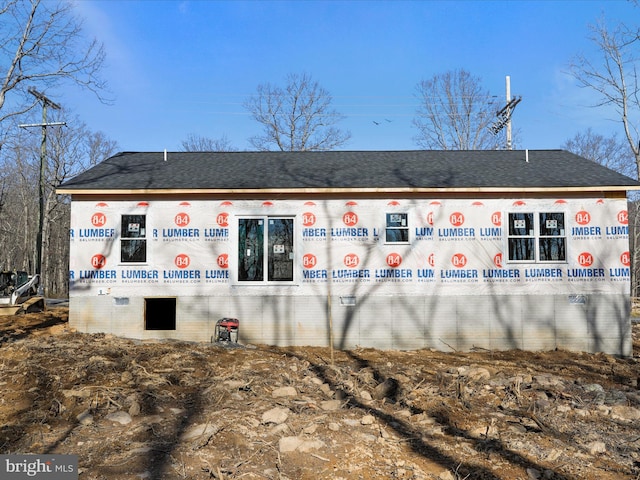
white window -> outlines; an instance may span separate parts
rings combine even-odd
[[[508,213],[508,261],[513,262],[566,262],[566,254],[565,215],[561,212],[529,212],[525,213]]]
[[[122,215],[121,220],[120,244],[121,248],[121,262],[126,263],[141,263],[146,262],[146,256],[147,252],[146,245],[146,215]]]
[[[398,243],[404,244],[409,243],[409,229],[407,219],[407,213],[387,213],[386,216],[385,239],[385,243],[397,244]]]

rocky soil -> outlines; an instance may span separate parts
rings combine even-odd
[[[446,353],[427,350],[404,352],[363,349],[332,352],[325,348],[275,348],[261,345],[205,344],[178,342],[139,342],[108,335],[77,334],[68,329],[66,308],[54,308],[42,313],[0,318],[0,453],[78,454],[81,479],[431,479],[448,480],[471,479],[640,479],[639,326],[634,326],[634,358],[566,352],[479,351]]]

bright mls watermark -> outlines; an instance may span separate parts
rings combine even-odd
[[[78,480],[78,455],[39,455],[15,454],[13,455],[0,455],[0,479],[7,480],[37,479],[56,480]]]

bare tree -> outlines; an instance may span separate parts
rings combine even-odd
[[[289,74],[284,88],[266,83],[258,86],[256,94],[248,99],[244,105],[251,115],[262,127],[262,134],[249,139],[250,144],[258,150],[305,151],[323,151],[332,150],[344,145],[350,138],[350,133],[339,129],[335,126],[344,117],[331,107],[332,96],[307,74]]]
[[[620,122],[629,148],[633,155],[635,163],[634,178],[640,178],[640,95],[639,74],[638,70],[640,60],[637,53],[640,46],[640,37],[637,30],[631,29],[622,24],[618,25],[615,29],[609,30],[603,20],[595,25],[590,26],[590,39],[598,48],[599,57],[593,60],[585,55],[578,55],[570,65],[570,72],[581,86],[590,88],[598,94],[599,100],[594,106],[599,107],[613,107],[617,117],[615,120]]]
[[[43,258],[43,283],[46,291],[51,295],[68,295],[68,273],[69,243],[68,234],[70,226],[70,205],[68,197],[55,195],[55,187],[117,152],[119,148],[117,142],[109,139],[103,133],[89,130],[86,124],[76,117],[67,123],[67,127],[52,129],[47,154],[45,200],[45,220],[43,232],[43,249],[46,254]],[[65,112],[60,113],[66,117]]]
[[[413,138],[420,147],[427,149],[458,150],[472,150],[495,149],[500,148],[500,138],[492,134],[488,127],[495,118],[497,108],[492,95],[482,87],[481,78],[472,76],[468,71],[462,69],[435,75],[430,79],[421,81],[416,88],[416,95],[420,103],[412,124],[418,129],[418,134]]]
[[[235,151],[236,149],[226,135],[224,135],[218,139],[212,139],[208,137],[205,137],[194,134],[190,134],[186,139],[181,142],[182,151],[189,152],[202,152],[206,151],[221,152]]]
[[[576,154],[630,177],[635,177],[636,171],[635,161],[626,141],[620,141],[615,133],[611,137],[606,137],[600,134],[594,133],[590,127],[585,131],[577,134],[562,145],[562,148]]]
[[[3,148],[3,153],[10,159],[3,169],[3,209],[0,218],[0,237],[3,247],[0,251],[0,269],[18,269],[34,272],[36,258],[35,254],[38,211],[38,168],[33,161],[34,154],[37,159],[38,145],[34,138],[29,137],[24,131],[18,131]]]
[[[101,96],[107,85],[99,77],[105,57],[103,46],[94,41],[85,41],[81,29],[81,22],[73,13],[72,3],[67,1],[55,2],[36,0],[6,0],[0,8],[0,100],[0,124],[10,117],[21,115],[36,105],[38,99],[28,94],[28,88],[33,87],[42,90],[69,82],[73,83],[96,93],[101,100],[106,100]]]
[[[66,121],[68,127],[53,127],[48,129],[45,172],[45,219],[43,227],[43,250],[42,279],[46,294],[53,296],[65,296],[68,292],[68,278],[70,203],[68,197],[55,195],[55,187],[117,151],[118,145],[99,132],[92,132],[77,118]],[[4,247],[0,252],[0,268],[23,269],[33,273],[36,263],[38,224],[40,160],[40,136],[28,130],[19,129],[8,140],[2,150],[5,158],[4,177],[4,208],[0,220],[0,241]],[[68,117],[68,112],[61,111],[52,120]]]
[[[84,170],[89,167],[93,166],[118,152],[119,146],[117,142],[108,138],[103,132],[97,131],[99,132],[86,132],[86,144],[88,165],[81,164],[81,169]],[[78,174],[72,172],[71,174],[60,180],[61,181],[69,178]],[[59,183],[56,179],[56,185]],[[85,126],[83,130],[87,130]]]
[[[637,52],[640,45],[640,32],[621,23],[610,31],[603,19],[590,27],[589,39],[597,46],[598,56],[594,59],[584,54],[578,55],[569,66],[571,73],[581,86],[594,90],[599,99],[594,106],[612,108],[616,116],[614,120],[620,123],[630,152],[634,160],[633,177],[640,179],[640,111],[639,58]],[[640,237],[640,211],[637,200],[629,202],[629,236],[632,255],[631,294],[634,298],[640,294],[640,248],[638,248]]]

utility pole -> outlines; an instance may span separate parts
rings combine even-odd
[[[493,135],[497,135],[506,126],[506,144],[505,148],[508,150],[512,150],[512,139],[511,118],[513,111],[518,103],[521,101],[521,97],[511,98],[510,83],[510,77],[506,75],[506,105],[500,110],[495,113],[497,118],[489,127],[489,129]]]
[[[510,105],[511,99],[510,76],[506,76],[506,115],[508,119],[506,126],[506,150],[512,150],[512,137],[511,114],[511,109]]]
[[[28,92],[33,95],[36,99],[42,103],[42,123],[38,124],[24,124],[19,126],[23,128],[32,127],[42,127],[42,134],[40,154],[39,200],[38,230],[36,242],[36,274],[40,276],[42,272],[43,242],[43,235],[45,211],[45,199],[46,193],[45,188],[46,166],[46,147],[47,127],[54,126],[66,125],[66,122],[47,122],[47,108],[50,107],[59,111],[60,106],[52,101],[43,94],[39,92],[32,87],[29,87]],[[40,279],[39,288],[42,288],[42,280]]]

